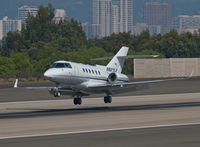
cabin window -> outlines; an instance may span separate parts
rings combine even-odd
[[[96,70],[95,69],[95,73],[98,74]]]
[[[100,71],[98,71],[99,75],[101,75]]]
[[[85,69],[87,73],[89,72],[87,71],[89,70]]]
[[[82,68],[83,72],[85,72],[85,70],[86,69]]]
[[[94,70],[92,70],[93,75],[94,74]]]
[[[88,68],[89,72],[90,74],[91,72],[90,68],[89,70]]]

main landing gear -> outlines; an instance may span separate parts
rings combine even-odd
[[[107,103],[112,103],[112,97],[108,95],[109,96],[105,96],[104,98],[104,102]]]
[[[81,105],[82,104],[82,100],[81,97],[76,97],[76,99],[75,97],[73,101],[75,105]]]

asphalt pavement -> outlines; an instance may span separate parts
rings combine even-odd
[[[200,147],[200,138],[199,140],[200,132],[200,125],[187,125],[185,126],[159,127],[157,128],[135,129],[132,129],[116,131],[95,132],[91,133],[83,133],[67,135],[56,135],[40,137],[30,137],[26,138],[10,139],[0,140],[0,146],[3,147],[113,147],[170,147]]]

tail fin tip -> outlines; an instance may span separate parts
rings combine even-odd
[[[18,86],[18,79],[16,79],[14,84],[14,88],[17,88]]]
[[[112,59],[108,64],[107,67],[107,71],[114,72],[116,72],[121,73],[124,63],[125,59],[121,59],[117,57],[122,56],[127,56],[127,55],[129,48],[125,46],[123,46]]]

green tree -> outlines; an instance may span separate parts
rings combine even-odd
[[[11,53],[13,53],[22,52],[25,47],[23,41],[23,40],[21,36],[20,32],[8,32],[7,35],[7,37],[4,37],[2,43],[2,48],[1,55],[3,56],[7,56],[9,57]]]
[[[11,54],[11,59],[14,63],[15,64],[16,76],[19,77],[30,76],[32,74],[33,70],[33,68],[28,55],[27,53],[17,53],[15,54]]]
[[[15,75],[15,65],[12,59],[7,57],[0,57],[0,77],[7,78]]]

